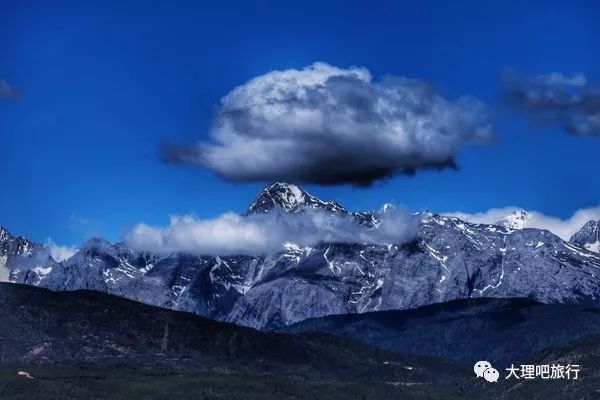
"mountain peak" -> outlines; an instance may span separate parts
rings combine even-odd
[[[523,210],[515,210],[495,223],[497,225],[510,229],[522,229],[528,226],[532,216]]]
[[[265,189],[268,194],[274,199],[276,199],[281,206],[287,211],[291,211],[296,206],[306,203],[311,196],[299,186],[295,184],[283,182],[275,182]]]
[[[396,206],[390,203],[384,203],[379,210],[379,213],[383,215],[393,212],[396,210]]]
[[[322,208],[334,212],[347,212],[340,204],[334,201],[323,201],[310,194],[296,184],[284,182],[274,182],[262,190],[254,201],[244,213],[246,215],[261,213],[267,213],[276,207],[286,212],[296,212],[306,208]]]
[[[44,246],[38,243],[29,240],[23,236],[15,236],[1,226],[0,228],[0,255],[25,256],[37,255],[40,252],[45,250]]]
[[[5,229],[1,226],[0,227],[0,241],[4,241],[11,237],[11,234]]]
[[[78,250],[76,254],[80,256],[87,254],[104,254],[115,255],[116,251],[115,246],[105,239],[100,237],[92,237],[83,243]]]
[[[600,252],[600,220],[590,220],[577,232],[570,238],[570,242],[574,243],[587,249],[594,252]]]

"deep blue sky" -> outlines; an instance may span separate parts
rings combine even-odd
[[[162,139],[189,142],[207,137],[211,116],[222,95],[251,78],[275,69],[299,68],[320,60],[339,67],[366,66],[377,78],[386,73],[433,81],[446,97],[471,94],[490,105],[495,113],[496,144],[467,148],[459,154],[460,171],[429,172],[390,180],[368,189],[311,186],[307,189],[322,197],[337,199],[351,209],[370,209],[390,200],[412,209],[472,212],[512,205],[566,218],[576,209],[600,204],[599,163],[600,139],[570,136],[555,128],[539,128],[503,109],[498,99],[499,77],[506,66],[531,75],[551,72],[584,73],[590,81],[600,81],[600,7],[597,2],[474,1],[302,2],[99,1],[85,2],[3,0],[0,6],[0,76],[22,94],[17,100],[0,100],[0,180],[0,226],[43,242],[49,236],[59,243],[76,244],[90,234],[102,234],[113,240],[134,223],[167,224],[169,214],[195,213],[201,217],[211,217],[230,210],[241,211],[263,185],[225,183],[208,171],[160,163],[157,153]]]

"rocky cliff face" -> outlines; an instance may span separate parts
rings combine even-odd
[[[21,236],[17,237],[12,235],[4,228],[0,227],[0,282],[15,282],[35,285],[39,285],[58,263],[51,256],[49,250],[42,245],[31,241]]]
[[[600,253],[600,220],[595,221],[591,220],[584,225],[581,230],[576,233],[570,238],[570,242],[574,243],[596,253]]]
[[[122,245],[95,239],[82,246],[76,255],[61,263],[54,262],[42,279],[23,279],[23,270],[15,260],[11,261],[10,281],[23,282],[56,290],[92,289],[167,308],[189,311],[208,317],[261,329],[270,329],[295,323],[305,319],[335,314],[360,313],[371,311],[407,309],[429,304],[474,297],[527,297],[546,303],[600,303],[600,255],[568,242],[545,230],[468,223],[456,218],[429,213],[414,215],[419,221],[418,237],[409,243],[395,245],[323,243],[313,248],[302,248],[292,245],[275,254],[251,256],[194,256],[178,253],[163,255],[135,251]],[[263,191],[245,213],[268,212],[277,206],[288,212],[301,212],[304,207],[319,207],[335,212],[349,213],[370,229],[377,229],[379,213],[350,213],[337,203],[320,201],[294,185],[276,183]]]

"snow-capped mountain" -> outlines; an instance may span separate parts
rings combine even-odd
[[[364,225],[372,227],[378,225],[378,220],[374,212],[359,212],[351,213],[335,201],[323,201],[308,193],[297,185],[288,183],[275,182],[262,190],[254,201],[242,215],[248,215],[260,213],[267,213],[271,211],[276,207],[286,212],[300,212],[306,209],[318,209],[330,212],[351,215],[359,222]]]
[[[570,238],[570,242],[574,243],[587,249],[594,252],[600,253],[600,220],[590,220],[577,232]]]
[[[291,244],[278,253],[252,256],[196,256],[178,253],[163,255],[134,251],[121,244],[113,244],[97,239],[85,243],[75,256],[61,263],[55,263],[42,280],[23,281],[20,275],[11,274],[11,281],[28,283],[56,290],[93,289],[164,307],[194,312],[207,317],[262,329],[269,329],[295,323],[305,319],[335,314],[360,313],[371,311],[405,309],[457,299],[477,297],[526,297],[547,303],[600,303],[600,255],[563,240],[547,231],[534,229],[519,230],[506,226],[469,223],[459,219],[427,212],[417,214],[419,229],[417,237],[409,243],[390,245],[350,243],[322,243],[314,247],[301,248]],[[306,207],[321,207],[332,212],[348,213],[367,222],[368,229],[378,229],[378,218],[383,218],[383,212],[351,213],[337,203],[319,200],[295,185],[277,183],[264,189],[246,213],[268,212],[276,207],[296,214]]]
[[[44,246],[38,243],[33,242],[21,236],[16,237],[12,235],[4,228],[0,227],[0,282],[16,282],[36,285],[47,276],[58,263],[52,257],[48,249]]]
[[[297,185],[287,183],[275,182],[261,191],[255,200],[244,213],[244,215],[269,212],[274,208],[278,207],[287,212],[297,212],[307,208],[318,208],[333,212],[348,213],[340,204],[334,201],[323,201],[311,195]]]
[[[494,224],[510,229],[523,229],[528,227],[531,220],[531,216],[526,211],[522,210],[516,210],[499,220]]]

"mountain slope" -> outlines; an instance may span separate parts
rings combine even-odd
[[[474,224],[430,213],[419,213],[413,217],[418,220],[418,235],[412,242],[387,245],[352,243],[322,243],[314,247],[301,248],[291,245],[274,254],[247,256],[194,256],[180,253],[158,254],[134,251],[121,244],[113,244],[100,240],[92,240],[82,246],[76,255],[54,267],[41,280],[10,279],[16,282],[28,283],[56,290],[92,289],[163,307],[193,312],[206,317],[261,329],[272,329],[296,323],[305,319],[337,314],[406,309],[458,299],[485,297],[524,297],[547,303],[600,304],[600,255],[563,240],[547,231],[527,228],[518,230],[497,225]],[[305,207],[322,207],[332,212],[349,213],[363,223],[366,229],[378,229],[379,220],[386,217],[384,210],[378,213],[351,213],[336,203],[320,201],[294,185],[277,183],[264,189],[247,212],[268,212],[274,207],[300,214]]]
[[[598,373],[600,340],[595,335],[561,348],[552,348],[539,352],[529,364],[561,364],[576,363],[582,366],[579,381],[521,381],[501,379],[496,385],[474,378],[471,365],[460,366],[437,358],[410,357],[375,349],[355,341],[322,334],[300,335],[265,333],[208,320],[194,315],[161,309],[94,292],[56,293],[23,285],[0,284],[0,306],[12,312],[0,313],[0,399],[27,400],[58,398],[67,400],[180,399],[227,399],[231,400],[286,399],[465,399],[516,398],[539,399],[595,398],[600,380]],[[404,313],[421,313],[421,319],[452,325],[464,321],[473,328],[469,336],[490,334],[490,330],[477,329],[476,321],[483,316],[484,323],[502,325],[510,331],[510,321],[519,325],[519,320],[505,319],[503,313],[541,317],[542,325],[551,315],[569,317],[570,309],[546,313],[539,310],[565,306],[546,306],[520,300],[513,301],[477,299],[474,304],[448,308],[437,314],[435,305],[428,311],[409,311]],[[533,330],[526,335],[510,338],[505,347],[535,338],[540,331]],[[402,325],[403,319],[385,317],[388,326]],[[34,379],[18,375],[17,371],[27,371]],[[490,353],[488,348],[477,358],[487,358]],[[506,308],[495,315],[495,305]],[[412,336],[413,345],[420,346],[419,339]],[[573,319],[566,319],[563,325],[568,326]],[[432,328],[432,324],[423,324],[421,328]],[[368,315],[347,318],[373,318]],[[507,374],[500,368],[501,378]]]
[[[0,307],[11,312],[0,313],[0,399],[31,400],[54,398],[69,400],[123,400],[136,398],[153,399],[226,399],[233,400],[282,399],[460,399],[520,398],[539,399],[594,398],[598,385],[598,337],[592,337],[566,347],[546,350],[535,356],[535,364],[578,363],[582,365],[582,380],[573,382],[536,380],[520,386],[520,381],[502,380],[494,386],[474,377],[470,365],[460,366],[442,359],[404,356],[373,348],[355,341],[322,334],[299,335],[263,333],[254,330],[208,320],[194,315],[152,307],[96,292],[57,293],[22,285],[0,283]],[[529,339],[537,332],[533,331],[528,335],[513,337],[506,345]],[[540,305],[524,302],[520,307],[525,312]],[[449,310],[446,323],[452,324],[458,315]],[[17,371],[27,371],[34,379],[18,375]],[[484,308],[490,300],[480,299],[478,304]],[[476,330],[472,333],[486,334],[490,331]],[[568,316],[569,310],[565,309],[559,315]],[[473,319],[478,319],[477,308]]]
[[[92,291],[63,292],[59,293],[23,285],[0,283],[0,305],[3,310],[15,310],[0,315],[0,362],[26,360],[40,362],[63,362],[127,360],[135,362],[154,361],[181,363],[203,368],[240,361],[240,368],[268,368],[278,364],[295,366],[308,365],[314,362],[321,362],[338,369],[379,367],[382,361],[390,358],[398,362],[404,362],[402,356],[379,350],[351,340],[339,339],[329,335],[295,335],[260,332],[252,329],[206,319],[197,315],[158,308]]]
[[[515,231],[494,226],[469,224],[457,219],[432,215],[422,215],[418,239],[408,244],[395,246],[383,246],[352,244],[325,244],[313,249],[290,250],[277,258],[256,261],[263,268],[261,278],[248,285],[249,289],[236,299],[230,312],[224,318],[229,321],[262,328],[282,326],[313,316],[411,308],[457,299],[475,297],[529,297],[544,302],[596,303],[600,288],[596,275],[600,266],[600,257],[565,242],[546,231],[527,229]]]
[[[579,366],[578,379],[543,379],[539,378],[526,380],[522,379],[500,379],[497,385],[487,385],[476,391],[481,398],[505,399],[509,400],[516,399],[541,400],[554,399],[598,399],[600,383],[600,336],[594,335],[563,347],[547,349],[536,354],[527,364],[534,365],[552,365],[565,367],[570,364]],[[507,371],[502,371],[501,374],[508,375]]]
[[[286,328],[284,332],[325,332],[359,339],[386,349],[413,354],[445,357],[472,364],[481,359],[489,360],[496,368],[524,363],[545,348],[563,346],[593,334],[600,334],[600,309],[564,304],[543,304],[524,299],[486,299],[460,300],[422,307],[412,310],[375,312],[357,315],[343,315],[307,320]]]
[[[426,392],[441,390],[455,391],[448,385],[462,380],[468,371],[451,363],[431,358],[411,358],[380,350],[356,341],[322,334],[299,335],[263,333],[250,329],[213,321],[191,314],[171,311],[141,304],[95,292],[56,293],[41,289],[12,284],[0,284],[0,305],[3,310],[13,310],[0,314],[0,365],[49,365],[60,369],[62,365],[93,365],[92,369],[111,368],[115,365],[143,367],[158,364],[185,372],[223,373],[232,376],[251,374],[261,381],[266,376],[313,382],[329,382],[333,384],[360,382],[366,387],[378,388],[391,396],[406,393],[404,388],[386,384],[386,382],[420,382],[424,386],[416,392]],[[0,379],[0,392],[5,387]],[[235,398],[243,398],[239,392]],[[85,374],[86,367],[79,374]]]

